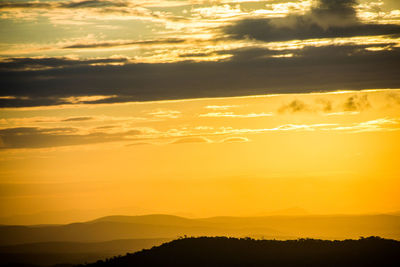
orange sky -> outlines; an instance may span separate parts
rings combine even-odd
[[[8,109],[2,110],[3,118],[0,122],[2,130],[0,209],[3,216],[50,211],[90,211],[91,217],[114,213],[138,214],[151,213],[169,213],[199,217],[219,215],[258,215],[272,210],[299,207],[316,214],[389,212],[400,209],[400,186],[398,162],[400,147],[400,111],[398,90],[377,90],[373,91],[266,96],[118,104],[62,106]]]
[[[41,213],[41,223],[65,223],[113,214],[129,215],[163,213],[197,217],[224,215],[247,216],[265,214],[270,211],[297,207],[313,214],[358,214],[400,211],[400,170],[399,166],[400,134],[400,0],[162,0],[158,1],[138,0],[8,0],[0,5],[0,217]],[[23,223],[35,222],[28,218]]]

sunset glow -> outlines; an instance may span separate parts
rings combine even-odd
[[[304,215],[334,215],[389,214],[400,210],[400,0],[341,0],[197,1],[181,0],[143,1],[139,0],[93,1],[10,0],[0,2],[0,215],[6,224],[11,217],[14,224],[45,224],[78,222],[109,215],[167,214],[195,218],[218,216],[262,216],[276,211],[293,209]]]

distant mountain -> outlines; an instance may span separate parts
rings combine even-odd
[[[266,212],[255,214],[258,216],[299,216],[310,215],[310,213],[304,209],[299,207],[292,207],[290,208]]]
[[[14,263],[14,266],[18,266],[22,264],[33,264],[41,266],[46,266],[58,264],[80,264],[86,262],[91,262],[119,255],[124,255],[129,252],[130,253],[155,246],[171,240],[172,239],[129,239],[125,240],[116,240],[104,242],[89,243],[65,242],[52,242],[25,244],[6,246],[0,247],[0,266]]]
[[[87,222],[89,223],[106,222],[129,223],[141,224],[160,225],[188,226],[204,226],[209,224],[199,221],[182,217],[171,215],[156,214],[152,214],[153,215],[130,216],[118,215],[102,217],[92,221]]]
[[[209,237],[180,239],[148,250],[144,250],[136,253],[90,264],[85,266],[92,267],[154,266],[204,266],[211,267],[216,266],[220,267],[227,266],[272,266],[276,267],[285,266],[382,266],[400,266],[400,242],[373,237],[356,240],[334,241],[326,241],[309,239],[285,241],[241,239],[221,237],[210,238]]]
[[[64,225],[36,226],[0,226],[0,245],[13,245],[26,243],[49,242],[100,242],[121,239],[168,238],[173,239],[183,236],[217,236],[248,237],[287,239],[303,237],[333,239],[357,238],[361,236],[378,235],[387,238],[400,239],[400,217],[391,215],[338,216],[275,216],[253,217],[216,217],[200,219],[189,219],[181,217],[165,215],[148,215],[146,216],[115,216],[105,217],[83,223],[76,223]]]

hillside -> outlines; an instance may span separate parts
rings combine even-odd
[[[104,261],[100,261],[85,266],[89,267],[112,266],[216,266],[341,266],[400,266],[400,241],[382,239],[378,237],[363,238],[358,240],[328,241],[309,239],[304,239],[287,241],[243,239],[220,237],[202,237],[200,238],[191,238],[179,239],[148,250],[144,250],[139,252],[121,257],[117,257]]]

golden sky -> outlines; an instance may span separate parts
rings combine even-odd
[[[136,1],[121,0],[117,1],[14,1],[0,2],[0,175],[0,217],[41,212],[83,211],[93,217],[118,213],[129,214],[164,213],[200,217],[222,215],[248,216],[297,206],[314,214],[355,214],[400,211],[399,153],[400,149],[400,2],[391,0],[346,0],[192,1],[188,0]]]
[[[398,162],[398,152],[400,148],[400,90],[371,90],[325,93],[276,95],[136,103],[86,105],[82,104],[48,107],[3,109],[0,123],[3,149],[0,154],[1,173],[1,211],[6,215],[53,210],[98,210],[98,214],[117,211],[130,213],[169,213],[196,216],[229,215],[256,215],[268,211],[297,206],[314,213],[364,213],[393,211],[400,208],[400,186]]]

